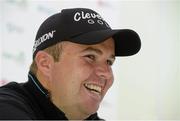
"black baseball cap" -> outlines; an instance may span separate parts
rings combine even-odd
[[[135,31],[128,29],[111,29],[111,28],[108,24],[98,13],[93,10],[86,8],[72,8],[70,9],[64,9],[60,11],[62,12],[53,15],[46,19],[41,25],[38,30],[33,48],[33,58],[35,58],[36,53],[40,50],[42,50],[55,44],[59,42],[66,41],[74,42],[74,43],[90,45],[97,44],[102,42],[111,37],[114,39],[115,43],[115,56],[128,56],[136,54],[140,49],[141,47],[141,43],[140,39],[138,35]]]

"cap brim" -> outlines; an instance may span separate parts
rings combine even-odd
[[[136,54],[140,49],[141,47],[141,43],[140,39],[138,35],[135,31],[129,29],[113,30],[109,29],[107,30],[103,30],[88,32],[89,33],[84,33],[74,36],[70,38],[70,41],[81,44],[84,44],[91,45],[100,43],[111,37],[114,39],[115,43],[115,56],[128,56]]]

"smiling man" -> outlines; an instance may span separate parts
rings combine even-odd
[[[112,86],[114,79],[111,67],[115,60],[115,56],[128,56],[136,54],[140,49],[141,44],[138,34],[132,30],[127,29],[121,30],[112,30],[109,25],[104,21],[100,15],[91,9],[81,8],[76,8],[72,9],[64,9],[59,13],[52,15],[42,23],[37,33],[33,50],[33,63],[31,64],[30,71],[28,75],[29,79],[27,83],[20,83],[12,82],[0,88],[0,119],[57,119],[70,120],[74,119],[81,120],[87,119],[88,120],[97,120],[101,119],[97,116],[97,111],[103,98],[110,87]]]

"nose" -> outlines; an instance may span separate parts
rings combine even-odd
[[[96,68],[95,71],[96,75],[100,77],[101,78],[103,78],[107,80],[112,80],[113,82],[113,75],[112,71],[111,66],[110,66],[106,64],[99,64],[95,66],[97,67]]]

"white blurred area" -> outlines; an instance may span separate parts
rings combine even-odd
[[[29,70],[29,67],[32,61],[32,48],[37,30],[41,23],[49,16],[60,11],[62,8],[85,7],[91,8],[99,12],[103,18],[110,24],[112,28],[127,28],[135,30],[139,34],[142,41],[142,48],[138,54],[130,57],[120,57],[116,58],[116,62],[113,66],[115,79],[113,87],[109,91],[102,104],[98,112],[101,117],[108,120],[180,120],[180,0],[160,0],[162,1],[154,0],[139,1],[111,0],[1,0],[0,3],[0,86],[10,81],[25,82],[27,79],[27,74]]]

